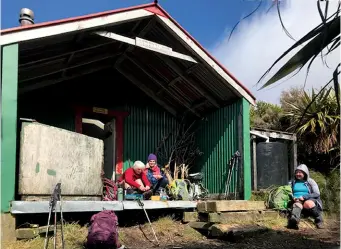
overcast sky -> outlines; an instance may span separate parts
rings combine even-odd
[[[260,90],[255,85],[261,76],[284,51],[294,44],[294,41],[289,38],[284,32],[280,24],[276,8],[269,12],[260,11],[247,19],[242,21],[238,29],[234,32],[232,37],[229,42],[227,40],[231,27],[227,27],[225,35],[214,47],[210,49],[215,57],[219,60],[245,85],[251,90],[258,100],[262,100],[274,103],[279,103],[279,97],[282,90],[298,85],[303,87],[306,71],[306,66],[301,72],[291,79],[281,84],[276,84],[276,86]],[[310,30],[319,24],[321,20],[318,13],[316,1],[308,0],[286,0],[281,10],[282,19],[287,29],[296,40],[300,39],[304,35]],[[318,88],[331,79],[332,73],[340,60],[340,50],[338,49],[327,57],[327,62],[330,69],[323,64],[320,56],[316,59],[311,68],[305,89],[311,89],[312,86]],[[330,1],[329,8],[331,13],[336,10],[338,0]],[[322,8],[326,3],[322,3]]]

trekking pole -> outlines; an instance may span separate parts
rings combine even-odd
[[[56,249],[57,237],[56,239],[57,235],[57,213],[55,208],[54,213],[54,249]]]
[[[138,200],[137,198],[138,205],[143,209],[149,223],[153,233],[158,246],[160,246],[160,244],[157,237],[153,227],[150,220],[148,215],[144,207],[144,205],[139,198]]]
[[[227,197],[229,189],[229,180],[231,171],[232,163],[232,158],[231,158],[228,163],[228,169],[226,181],[225,192],[225,199],[227,199]]]
[[[59,183],[58,185],[57,183],[56,189],[57,195],[57,199],[59,202],[60,211],[61,227],[61,235],[62,245],[62,249],[64,249],[65,246],[64,241],[63,227],[64,225],[63,216],[62,205],[61,188],[61,183]]]
[[[237,185],[238,181],[238,169],[240,164],[239,163],[239,159],[240,155],[239,151],[236,151],[235,155],[234,155],[236,159],[235,159],[237,163],[235,174],[235,180],[236,178],[235,182],[234,193],[235,191],[234,195],[235,193],[234,197],[236,201],[237,197],[237,191],[238,183]]]
[[[49,205],[49,209],[48,222],[46,232],[44,245],[44,249],[47,249],[48,243],[47,245],[48,239],[48,235],[50,223],[51,216],[52,210],[52,198]]]
[[[52,213],[55,209],[57,198],[56,194],[58,189],[58,184],[57,184],[54,189],[50,199],[49,205],[49,209],[48,224],[47,224],[45,240],[44,245],[44,249],[47,249],[48,247],[48,236],[50,225],[50,221]],[[56,213],[54,214],[56,215]],[[56,220],[56,216],[55,217]]]
[[[64,237],[63,230],[64,223],[63,219],[62,206],[62,200],[60,195],[59,207],[60,206],[61,222],[61,233],[62,245],[62,249],[66,248],[65,247]]]
[[[231,167],[230,169],[228,178],[227,183],[227,190],[225,194],[225,199],[229,198],[228,197],[229,192],[230,194],[230,186],[232,178],[233,172],[235,165],[235,159],[233,156],[231,159]]]

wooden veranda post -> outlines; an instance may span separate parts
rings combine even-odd
[[[15,197],[16,154],[17,130],[17,110],[18,88],[18,44],[13,44],[11,45],[3,46],[2,49],[1,86],[0,95],[1,93],[1,128],[1,171],[1,213],[10,212],[10,203]]]
[[[242,98],[242,135],[242,159],[241,157],[243,167],[244,191],[244,200],[249,200],[251,197],[251,157],[250,152],[251,148],[250,143],[250,117],[249,113],[250,109],[250,105],[248,101],[244,98]]]

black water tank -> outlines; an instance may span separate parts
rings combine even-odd
[[[287,144],[279,142],[259,142],[256,147],[257,169],[257,189],[264,189],[269,187],[272,185],[286,185],[289,179],[288,168],[288,151]]]

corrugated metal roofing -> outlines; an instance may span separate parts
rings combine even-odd
[[[1,31],[1,35],[10,35],[14,33],[37,28],[54,26],[62,24],[67,23],[75,22],[98,17],[102,17],[111,15],[117,13],[121,13],[126,11],[139,10],[146,10],[168,18],[198,46],[205,53],[226,72],[226,74],[234,80],[238,84],[253,98],[254,98],[252,94],[229,72],[214,58],[185,30],[163,9],[157,4],[148,4],[146,5],[135,6],[131,8],[121,9],[79,17],[66,19],[52,22],[36,24],[28,26],[20,27],[15,28]],[[165,32],[165,27],[156,21],[152,29],[143,36],[155,41],[158,41],[163,44],[170,43],[172,48],[178,52],[188,52],[188,49],[170,35]],[[117,33],[126,33],[126,35],[130,37],[135,37],[131,34],[136,33],[131,31],[134,29],[138,33],[142,31],[141,27],[143,26],[137,27],[142,23],[132,22],[128,25],[127,23],[118,25],[114,27]],[[79,37],[77,33],[73,41],[81,40],[83,34]],[[37,44],[36,40],[35,42],[27,42],[31,45],[26,46],[35,46],[32,44]],[[186,64],[182,60],[176,63],[178,64]],[[42,42],[46,39],[40,39],[38,43]],[[222,83],[223,87],[227,87],[228,84],[223,84]],[[73,34],[67,34],[61,36],[69,36]],[[216,93],[222,92],[217,89]],[[220,82],[225,80],[219,79]],[[55,41],[55,39],[51,39],[49,40]],[[185,69],[189,68],[185,65]],[[216,108],[218,104],[214,104]],[[125,47],[124,45],[119,48]],[[229,96],[225,97],[229,99]],[[130,28],[126,27],[129,26],[130,24]],[[130,30],[127,32],[123,31]],[[223,94],[226,96],[226,93]]]

